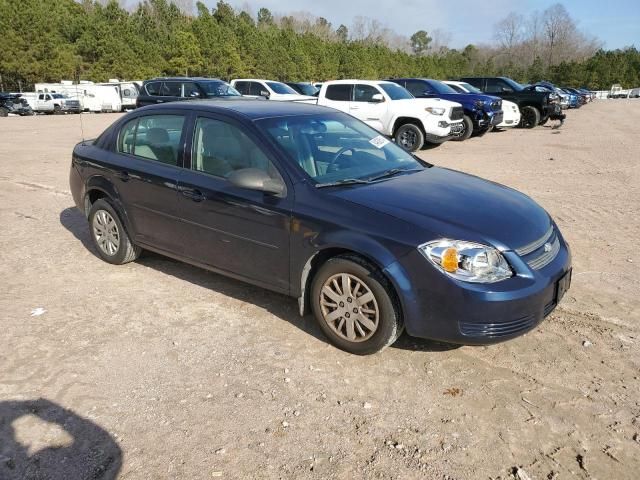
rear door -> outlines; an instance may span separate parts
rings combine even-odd
[[[347,113],[351,113],[351,104],[353,96],[353,84],[331,84],[326,87],[324,94],[325,95],[320,97],[318,103],[324,106],[330,107]]]
[[[165,81],[162,85],[161,92],[161,96],[158,101],[158,103],[167,102],[178,101],[183,99],[182,94],[182,82],[178,81]]]
[[[231,172],[245,168],[261,169],[273,177],[288,182],[274,161],[265,144],[235,120],[212,114],[203,114],[196,119],[191,144],[190,168],[185,170],[179,182],[180,200],[180,214],[184,222],[185,253],[187,257],[243,279],[283,292],[289,292],[289,236],[293,196],[290,192],[277,196],[258,191],[239,188],[231,184],[227,178]]]
[[[142,88],[141,91],[136,100],[136,104],[140,107],[157,103],[159,98],[162,85],[162,81],[155,81],[146,83]]]
[[[113,174],[115,185],[133,228],[135,241],[170,253],[181,254],[184,245],[182,239],[183,230],[180,220],[180,209],[177,188],[178,180],[182,170],[186,129],[187,124],[185,115],[178,111],[167,111],[160,114],[139,116],[124,124],[119,133],[114,158],[110,163],[115,166]]]

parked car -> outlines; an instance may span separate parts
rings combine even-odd
[[[22,94],[0,92],[0,117],[6,117],[11,114],[22,116],[28,116],[34,114],[31,108],[24,98],[22,98]]]
[[[302,95],[285,83],[275,81],[260,79],[235,79],[231,81],[231,85],[237,89],[244,96],[255,98],[262,98],[270,100],[283,101],[287,101],[314,98],[309,95]]]
[[[76,205],[88,220],[90,236],[98,256],[115,265],[133,261],[146,249],[297,298],[301,315],[311,310],[331,343],[355,354],[371,354],[393,343],[405,327],[409,335],[463,344],[488,344],[512,338],[535,328],[558,304],[571,283],[571,254],[553,218],[530,198],[512,189],[467,174],[433,166],[408,153],[353,116],[320,106],[290,102],[194,101],[157,105],[133,111],[120,118],[94,141],[83,142],[74,147],[70,170],[70,188]]]
[[[506,77],[464,77],[459,80],[471,84],[485,93],[501,97],[502,99],[512,101],[518,105],[521,115],[521,119],[520,126],[524,128],[533,128],[540,124],[544,124],[555,111],[554,105],[558,103],[558,98],[556,94],[551,92],[545,92],[529,91],[525,90],[523,86],[511,79]]]
[[[584,104],[581,100],[581,96],[580,95],[569,90],[565,88],[561,88],[562,91],[569,96],[569,104],[568,108],[579,108]]]
[[[23,97],[28,103],[33,111],[39,113],[59,114],[68,113],[74,113],[78,114],[83,110],[80,102],[77,98],[73,98],[61,93],[40,93],[30,92],[28,93],[22,93]]]
[[[219,79],[199,77],[172,77],[166,78],[162,77],[144,81],[137,98],[136,103],[137,107],[169,102],[200,99],[219,99],[223,100],[240,98],[241,94],[238,91],[227,83]]]
[[[316,87],[310,83],[306,82],[286,82],[286,84],[293,89],[298,93],[302,95],[311,96],[316,96],[320,89]]]
[[[462,133],[464,111],[461,104],[440,99],[416,99],[409,91],[393,82],[385,81],[350,80],[338,80],[324,83],[316,99],[308,102],[333,108],[350,114],[362,120],[383,134],[391,137],[406,151],[417,151],[426,143],[439,144],[456,137]]]
[[[404,87],[416,98],[439,98],[459,103],[464,108],[463,132],[453,140],[465,140],[475,133],[482,134],[503,121],[502,101],[499,97],[495,97],[482,94],[472,94],[462,95],[444,83],[437,80],[422,78],[400,78],[389,80]]]
[[[561,109],[568,109],[570,105],[571,101],[570,94],[557,87],[554,85],[547,82],[535,83],[537,84],[527,85],[524,86],[526,90],[533,90],[541,92],[551,92],[555,93],[558,97],[558,102]]]
[[[640,98],[640,88],[635,88],[630,91],[629,98]]]
[[[513,102],[502,99],[503,121],[494,127],[498,129],[507,128],[512,128],[518,126],[521,120],[521,115],[518,106]],[[457,81],[442,81],[447,85],[459,93],[468,94],[483,94],[480,90],[473,86],[465,82]]]

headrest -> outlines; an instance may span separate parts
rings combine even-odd
[[[147,133],[147,140],[149,144],[165,144],[169,143],[169,136],[167,130],[163,128],[150,128]]]

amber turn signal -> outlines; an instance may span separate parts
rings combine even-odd
[[[441,259],[441,265],[444,270],[448,272],[455,272],[458,268],[458,254],[457,249],[453,248],[447,248],[443,253]]]

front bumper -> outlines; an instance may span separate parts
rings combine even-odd
[[[427,126],[425,123],[425,141],[429,143],[436,144],[442,143],[455,137],[462,132],[463,126],[462,120],[458,121],[452,121],[446,118],[438,121],[437,124],[430,126],[427,130]]]
[[[455,280],[438,271],[416,250],[386,268],[385,272],[392,280],[400,297],[405,325],[409,335],[441,341],[460,344],[478,345],[495,343],[517,337],[536,327],[557,306],[557,295],[558,281],[571,271],[571,253],[561,236],[558,232],[560,248],[554,260],[539,270],[532,270],[514,251],[504,252],[505,256],[516,272],[515,277],[493,284],[472,284]]]

